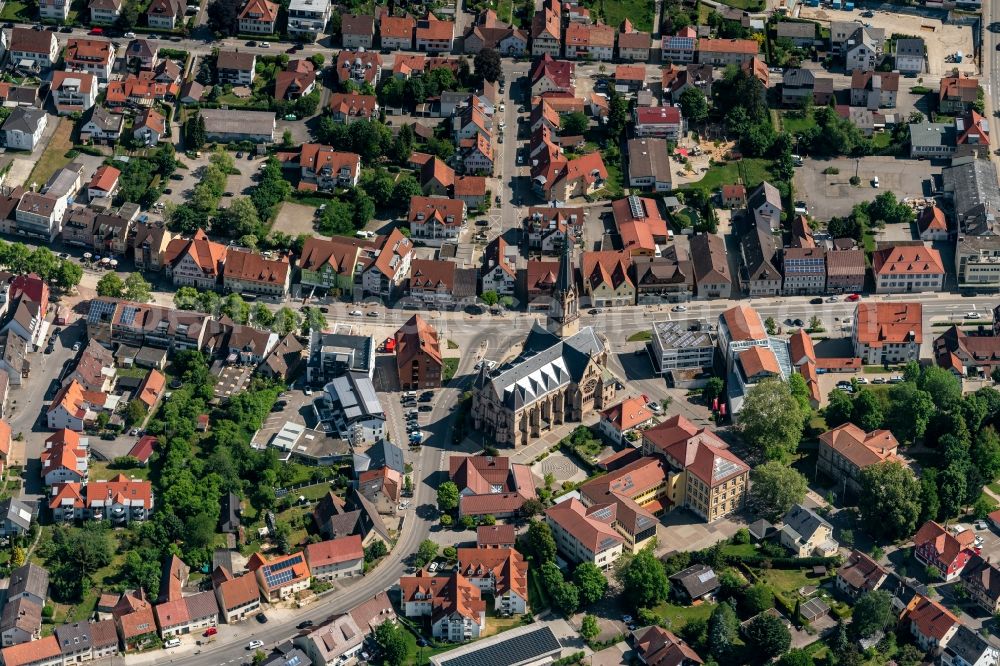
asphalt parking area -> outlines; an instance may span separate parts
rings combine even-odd
[[[794,180],[796,198],[806,202],[810,216],[823,221],[834,217],[847,215],[856,204],[870,201],[883,191],[893,191],[899,198],[928,196],[934,189],[933,176],[940,174],[941,167],[933,162],[889,157],[875,156],[859,158],[842,158],[826,160],[807,158],[802,167],[796,168]],[[860,178],[860,184],[856,186],[850,184],[850,179],[856,175]],[[873,187],[873,179],[876,175],[879,179],[879,188]],[[838,173],[823,173],[834,170]]]

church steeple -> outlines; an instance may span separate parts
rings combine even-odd
[[[553,302],[550,307],[547,320],[547,330],[561,337],[569,337],[575,334],[579,329],[578,293],[576,283],[572,257],[573,246],[571,230],[567,229],[560,260],[559,270],[553,293]]]

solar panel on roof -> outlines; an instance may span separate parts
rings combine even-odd
[[[491,645],[448,659],[441,659],[442,666],[507,666],[529,662],[557,652],[562,648],[549,627],[543,627],[533,631],[500,641]]]

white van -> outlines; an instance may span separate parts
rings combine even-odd
[[[163,645],[165,650],[166,649],[172,648],[180,646],[181,642],[179,638],[172,638],[166,641],[165,641]]]

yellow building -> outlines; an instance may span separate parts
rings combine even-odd
[[[663,512],[669,502],[666,497],[668,489],[668,469],[659,458],[647,456],[609,474],[593,479],[580,487],[581,501],[587,507],[595,505],[614,504],[616,513],[612,527],[624,538],[625,548],[632,552],[638,551],[656,536],[657,516]]]

